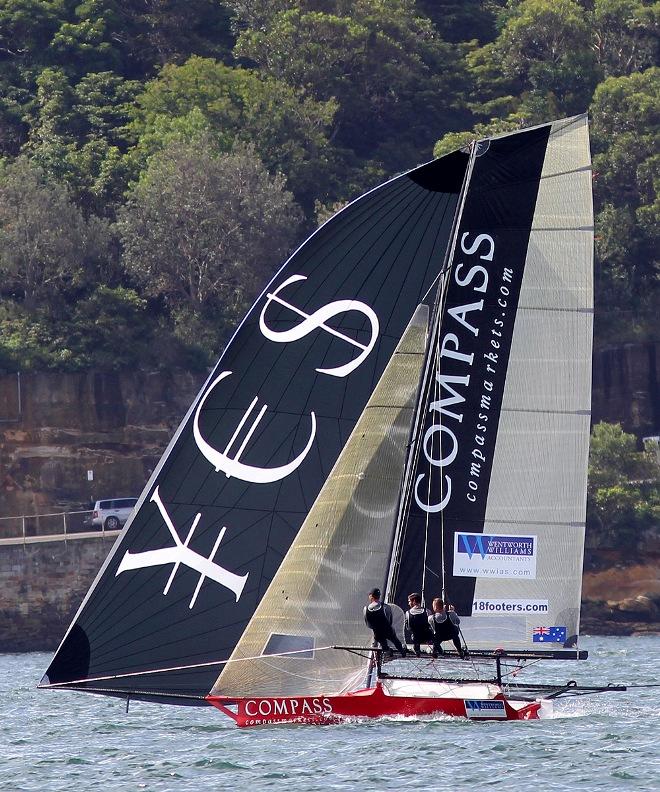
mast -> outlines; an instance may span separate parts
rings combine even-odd
[[[388,601],[395,587],[403,532],[405,528],[405,518],[412,490],[412,480],[418,464],[421,437],[428,395],[430,391],[433,365],[437,360],[440,322],[442,314],[442,308],[449,278],[458,236],[458,232],[472,172],[478,144],[477,140],[469,143],[469,156],[449,239],[449,243],[444,253],[443,262],[434,299],[425,356],[425,361],[417,397],[415,417],[409,443],[409,450],[403,475],[397,512],[397,516],[390,554],[390,560],[385,588],[384,600]],[[442,595],[444,599],[444,565],[443,567]],[[422,602],[424,602],[424,585],[421,586]]]

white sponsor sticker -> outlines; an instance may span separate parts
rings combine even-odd
[[[454,575],[460,577],[510,578],[531,580],[536,578],[536,558],[537,536],[521,536],[497,534],[483,534],[456,532],[454,536]]]
[[[501,700],[465,700],[466,717],[471,718],[485,718],[489,719],[498,718],[506,718],[506,711],[504,702]]]
[[[472,616],[487,615],[520,614],[544,614],[548,613],[548,600],[516,599],[474,599],[472,607]]]

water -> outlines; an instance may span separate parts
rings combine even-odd
[[[660,687],[557,702],[553,720],[530,722],[473,722],[457,719],[374,721],[322,727],[290,726],[240,730],[215,710],[169,707],[133,702],[127,715],[124,702],[86,694],[34,689],[51,656],[44,654],[0,655],[0,789],[4,792],[52,792],[76,790],[114,792],[194,792],[215,790],[309,792],[352,790],[506,789],[514,792],[536,788],[547,790],[660,790]],[[592,656],[587,663],[547,663],[545,677],[576,678],[584,684],[599,682],[660,683],[660,636],[632,638],[593,638],[582,641]]]

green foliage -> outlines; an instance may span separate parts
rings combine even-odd
[[[641,452],[637,450],[635,436],[624,432],[619,424],[599,423],[593,427],[590,449],[587,526],[601,541],[618,546],[633,553],[646,531],[660,531],[660,469],[654,452],[649,447]]]
[[[565,0],[522,0],[508,3],[499,16],[500,32],[495,41],[467,53],[466,61],[475,86],[469,101],[476,117],[472,132],[447,133],[436,144],[434,152],[437,157],[474,139],[586,110],[590,103],[594,175],[596,243],[596,337],[600,343],[612,343],[656,337],[660,303],[658,251],[660,158],[657,152],[660,115],[660,70],[652,65],[657,55],[657,31],[660,3],[635,0],[595,0],[594,4]]]
[[[658,295],[658,83],[658,26],[660,3],[655,0],[218,0],[0,0],[0,157],[5,157],[0,180],[0,292],[6,317],[16,310],[14,330],[5,323],[3,333],[17,343],[1,346],[8,364],[56,366],[111,365],[111,345],[94,321],[97,289],[111,289],[100,299],[108,304],[133,290],[145,309],[117,304],[115,313],[143,326],[152,359],[209,362],[261,274],[245,257],[249,283],[237,290],[235,272],[205,310],[200,300],[175,299],[172,284],[160,291],[153,284],[170,277],[154,263],[152,280],[141,278],[135,250],[111,232],[119,209],[125,235],[128,214],[147,211],[137,206],[178,151],[196,152],[203,166],[235,151],[252,150],[275,182],[283,176],[305,214],[307,227],[374,184],[429,157],[433,140],[437,157],[466,144],[469,140],[592,109],[597,242],[596,327],[600,340],[618,341],[657,335]],[[199,254],[212,224],[202,223],[189,247]],[[85,337],[94,340],[99,351],[86,347]],[[246,206],[241,224],[253,221]],[[118,360],[128,360],[129,352],[118,349]]]
[[[69,317],[56,319],[43,310],[27,311],[10,303],[0,303],[0,366],[4,368],[35,369],[85,370],[90,368],[117,369],[142,365],[151,361],[153,365],[158,359],[153,352],[152,333],[146,312],[147,304],[134,291],[122,288],[112,289],[102,286],[96,289],[87,297],[76,301]]]
[[[253,149],[238,145],[229,153],[219,155],[209,140],[204,138],[190,143],[172,142],[152,158],[140,180],[132,189],[127,203],[120,213],[119,229],[124,248],[124,264],[145,295],[164,300],[169,307],[179,334],[185,340],[206,337],[216,349],[227,325],[236,322],[261,284],[286,254],[294,238],[301,215],[281,175],[270,177]],[[206,323],[205,333],[200,336],[200,328]]]
[[[539,123],[553,118],[584,112],[598,79],[597,61],[592,46],[592,35],[590,25],[582,7],[574,0],[523,0],[509,6],[502,18],[503,26],[498,38],[471,56],[470,65],[475,76],[485,89],[485,95],[477,96],[477,105],[486,114],[496,109],[491,102],[506,96],[516,95],[517,99],[501,108],[510,113],[515,113],[527,123]]]
[[[66,183],[75,199],[88,212],[112,215],[114,209],[121,201],[130,177],[134,174],[131,161],[124,156],[128,146],[125,126],[129,119],[129,111],[139,86],[136,81],[127,81],[112,72],[89,73],[74,85],[61,69],[43,69],[37,80],[37,96],[31,130],[25,149],[50,177]]]
[[[491,4],[480,0],[418,0],[415,4],[421,13],[431,19],[435,27],[445,41],[454,42],[462,42],[476,39],[483,43],[491,41],[496,35],[496,20],[492,12]]]
[[[630,326],[632,322],[646,335],[657,327],[657,316],[660,309],[660,265],[658,257],[660,210],[658,191],[660,180],[660,156],[658,152],[658,131],[660,120],[660,69],[653,68],[629,76],[607,79],[597,87],[592,104],[593,121],[592,136],[594,152],[595,192],[598,305],[601,309],[601,333],[620,338],[622,333],[621,325]]]
[[[23,157],[5,165],[0,176],[0,275],[5,293],[10,294],[23,301],[27,307],[56,304],[62,290],[83,283],[85,265],[105,255],[109,241],[106,226],[98,219],[85,220],[80,209],[70,200],[66,187],[47,181],[43,172]]]
[[[203,131],[211,135],[220,151],[230,151],[235,141],[252,144],[269,170],[285,172],[297,199],[304,204],[312,203],[330,156],[326,131],[332,120],[336,107],[333,101],[319,102],[305,96],[302,92],[270,77],[263,77],[250,70],[229,67],[210,59],[194,57],[181,66],[168,65],[163,68],[156,79],[149,82],[137,99],[130,131],[138,141],[133,156],[142,168],[151,155],[173,140],[190,140]]]
[[[598,63],[604,76],[622,76],[643,70],[656,64],[658,59],[658,29],[660,21],[660,2],[640,2],[640,0],[595,0],[593,9],[592,24],[594,47]]]
[[[304,90],[319,101],[335,100],[338,104],[335,120],[334,140],[339,147],[353,151],[360,159],[375,159],[385,163],[390,170],[402,169],[427,156],[439,125],[450,128],[461,124],[459,96],[464,85],[460,55],[456,49],[442,40],[429,19],[419,15],[412,3],[407,1],[358,0],[350,3],[338,0],[317,9],[318,3],[289,3],[289,9],[273,14],[266,26],[243,30],[235,47],[238,55],[248,58],[274,77]]]

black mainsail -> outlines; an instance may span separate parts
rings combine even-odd
[[[441,270],[468,161],[466,153],[457,152],[398,177],[357,199],[318,230],[285,264],[247,314],[182,423],[142,495],[135,514],[117,540],[50,665],[41,684],[118,695],[141,696],[182,703],[197,703],[211,688],[220,664],[232,653],[384,371],[416,307],[434,287]]]

